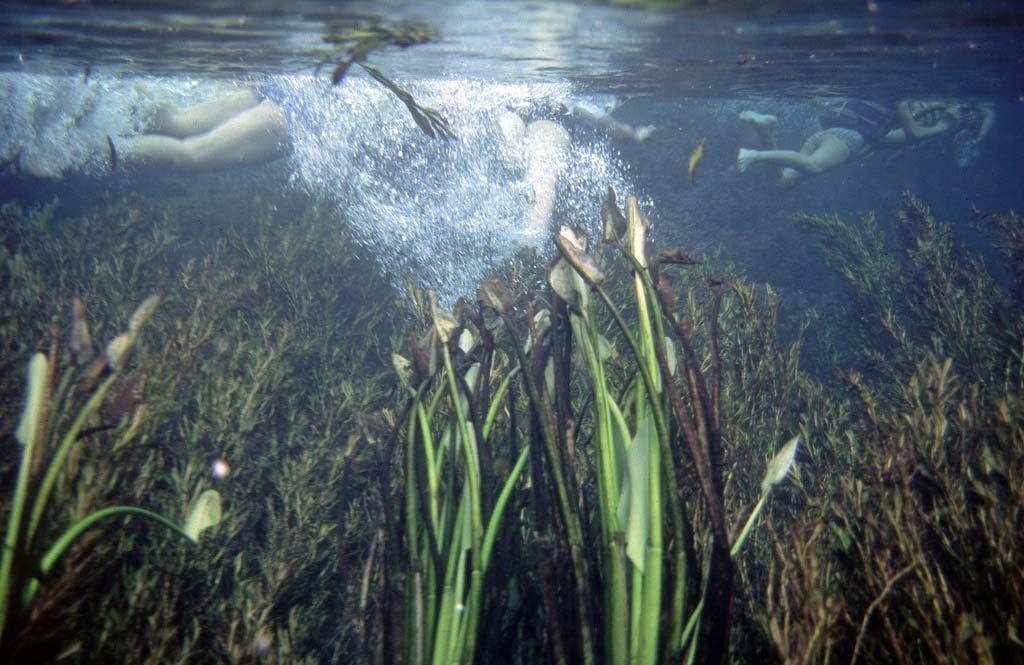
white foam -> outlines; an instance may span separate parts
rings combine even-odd
[[[348,223],[391,275],[412,278],[437,292],[448,303],[461,295],[471,295],[486,272],[524,246],[538,246],[548,252],[549,234],[529,232],[526,218],[534,194],[526,179],[527,158],[515,132],[502,131],[502,116],[511,110],[530,120],[558,116],[551,110],[570,93],[565,84],[501,84],[483,81],[442,80],[419,82],[409,87],[419,103],[437,108],[450,122],[459,137],[454,142],[428,138],[415,124],[402,103],[374,82],[355,77],[333,87],[296,76],[277,82],[290,94],[295,93],[302,118],[294,117],[293,182],[314,196],[337,202],[340,223]],[[608,142],[573,143],[558,186],[556,221],[598,229],[601,198],[608,184],[620,191],[630,191],[625,168]]]

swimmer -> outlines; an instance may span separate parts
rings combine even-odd
[[[499,125],[506,140],[512,145],[524,145],[526,158],[526,170],[525,181],[532,188],[533,198],[526,217],[526,233],[533,235],[544,233],[547,229],[554,210],[557,182],[566,166],[570,140],[567,130],[551,120],[535,120],[527,126],[519,116],[511,112],[505,112],[499,119]]]
[[[118,141],[116,145],[112,142],[111,164],[121,162],[127,165],[176,169],[186,171],[198,171],[259,164],[285,156],[288,152],[289,136],[284,114],[278,104],[250,90],[240,90],[183,110],[169,104],[159,105],[148,132],[139,136]]]
[[[893,107],[877,103],[851,99],[830,107],[821,118],[823,129],[808,137],[799,151],[787,150],[756,150],[741,148],[737,156],[737,164],[740,172],[746,172],[754,163],[765,162],[781,166],[782,172],[778,183],[782,186],[791,186],[804,176],[821,174],[866,154],[874,146],[882,145],[897,146],[930,138],[949,131],[955,127],[957,122],[948,103],[938,102],[903,101]],[[760,125],[766,130],[774,125],[774,117],[747,112],[740,116],[741,120]]]
[[[525,152],[526,170],[525,181],[532,191],[533,198],[526,217],[526,232],[532,235],[543,233],[548,229],[554,210],[558,180],[567,166],[570,141],[570,135],[562,125],[554,121],[543,119],[533,121],[528,125],[515,113],[505,111],[499,119],[498,123],[507,142],[514,146],[523,146]],[[607,96],[613,103],[599,106],[596,99],[592,101],[570,100],[562,104],[563,109],[573,120],[586,127],[599,130],[618,140],[639,143],[647,140],[656,129],[652,126],[634,127],[612,118],[610,114],[617,108],[617,99]]]
[[[567,114],[581,125],[600,130],[621,141],[640,143],[646,140],[653,134],[655,127],[650,125],[635,128],[612,117],[611,114],[618,106],[616,99],[610,108],[603,108],[589,101],[571,100],[564,104]]]

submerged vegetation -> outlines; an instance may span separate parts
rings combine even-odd
[[[622,211],[611,192],[604,204],[604,243],[577,229],[562,228],[549,266],[529,254],[481,285],[474,302],[459,300],[449,311],[414,286],[402,298],[357,251],[332,213],[295,195],[270,203],[240,193],[207,197],[192,193],[155,200],[134,196],[85,214],[62,214],[60,205],[0,207],[0,381],[2,513],[9,520],[45,485],[50,496],[4,548],[3,602],[10,609],[0,639],[3,662],[129,662],[432,663],[1013,662],[1024,657],[1024,323],[1018,294],[1002,288],[920,201],[907,194],[896,223],[899,251],[890,252],[875,218],[797,217],[849,285],[852,327],[839,338],[809,314],[792,342],[778,340],[776,292],[681,251],[652,250],[643,213],[630,197]],[[175,527],[210,489],[223,499],[223,520],[194,544],[118,515],[70,542],[49,569],[37,564],[66,529],[107,506],[142,506]],[[50,376],[50,410],[32,441],[49,440],[52,481],[20,462],[29,446],[14,439],[26,392],[24,367],[41,350]],[[1015,215],[979,214],[1018,280],[1024,223]],[[93,379],[78,331],[86,320],[95,339],[117,339],[130,319],[132,355],[111,361],[109,348]],[[826,384],[800,369],[803,347],[824,337],[843,373]],[[131,311],[154,293],[161,297],[143,327]]]

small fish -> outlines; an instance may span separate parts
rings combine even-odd
[[[90,78],[92,70],[92,61],[89,61],[84,64],[82,75],[82,83],[87,84]]]
[[[695,176],[697,167],[704,155],[705,139],[701,139],[701,140],[691,154],[689,158],[689,166],[688,164],[689,177],[691,184],[695,184]]]

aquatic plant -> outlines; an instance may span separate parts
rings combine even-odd
[[[797,224],[819,235],[826,250],[828,262],[839,271],[851,289],[857,314],[871,323],[862,333],[865,356],[877,371],[892,372],[894,380],[922,361],[927,352],[951,357],[974,378],[989,375],[994,368],[988,363],[998,358],[995,342],[1000,336],[995,332],[1004,327],[999,314],[1012,308],[1010,303],[980,262],[959,248],[953,239],[951,225],[937,221],[922,202],[908,192],[896,217],[896,229],[903,251],[896,255],[886,250],[884,240],[873,213],[868,213],[855,225],[846,224],[836,216],[796,215]]]
[[[1018,298],[1024,289],[1024,220],[1019,215],[1012,211],[1004,214],[974,209],[975,224],[987,231],[993,236],[995,246],[1003,252],[1007,260],[1007,266],[1018,282],[1016,288]]]
[[[128,329],[113,339],[100,356],[92,360],[75,383],[73,369],[69,367],[57,384],[58,331],[52,330],[49,356],[37,352],[29,363],[25,405],[15,437],[21,445],[21,455],[0,561],[0,645],[9,620],[16,624],[27,620],[42,582],[50,576],[61,557],[89,529],[103,521],[122,516],[138,516],[157,522],[193,542],[197,542],[201,531],[221,520],[220,495],[212,489],[198,497],[183,527],[161,514],[133,506],[110,506],[92,511],[69,526],[48,546],[43,544],[41,530],[55,484],[66,470],[66,461],[74,445],[87,435],[86,426],[97,412],[144,324],[159,301],[153,296],[140,305],[130,319]],[[92,353],[87,324],[80,310],[74,322],[72,343],[87,360]],[[66,418],[81,392],[88,395],[65,432],[58,434],[54,426]],[[138,427],[131,427],[121,435],[117,445],[123,445],[132,439]]]
[[[768,493],[787,473],[795,455],[796,438],[770,466],[757,502],[730,547],[721,474],[717,303],[708,322],[713,380],[706,382],[688,324],[676,320],[677,301],[659,265],[699,263],[678,250],[647,258],[646,221],[632,196],[623,216],[611,191],[604,207],[607,239],[623,267],[610,280],[603,255],[589,251],[583,232],[564,227],[554,240],[561,256],[546,272],[550,290],[535,308],[528,293],[523,308],[499,280],[485,281],[477,293],[478,313],[460,302],[455,319],[432,308],[433,332],[413,340],[412,361],[396,358],[396,368],[412,396],[406,420],[406,543],[412,562],[407,580],[406,649],[411,662],[424,662],[432,651],[435,660],[471,661],[463,647],[475,626],[470,603],[484,600],[464,579],[465,564],[456,561],[473,559],[472,574],[484,579],[500,512],[523,466],[529,461],[532,513],[547,648],[555,662],[659,662],[676,660],[686,648],[692,661],[719,662],[726,652],[732,597],[732,557],[741,549],[766,504]],[[477,480],[455,462],[482,469],[482,451],[495,449],[493,422],[507,393],[510,440],[526,437],[513,470],[502,482],[485,542],[471,537]],[[705,510],[690,515],[682,504],[679,482],[693,468]],[[710,517],[703,575],[694,542],[700,513]],[[519,436],[514,393],[518,382],[527,401],[525,434]],[[455,370],[450,359],[458,338],[466,369]],[[461,456],[438,453],[466,440],[474,442]],[[591,590],[598,582],[604,596],[595,615]],[[620,309],[606,287],[614,286],[617,297],[629,298],[629,310]],[[446,391],[452,404],[446,420],[437,417]],[[625,358],[614,354],[615,340],[624,341],[630,352]],[[455,597],[438,611],[440,590]],[[676,345],[683,347],[682,370],[677,369]],[[433,376],[447,376],[430,392]],[[666,316],[677,342],[667,338]],[[432,422],[446,423],[435,435]]]
[[[332,85],[337,85],[344,79],[353,64],[357,64],[374,79],[402,101],[419,128],[431,138],[455,139],[456,135],[447,120],[436,110],[421,104],[406,90],[394,82],[377,68],[366,63],[366,59],[371,52],[390,46],[405,48],[431,41],[436,38],[430,30],[413,26],[389,27],[378,25],[363,25],[347,22],[336,22],[328,26],[322,40],[333,45],[317,65],[314,74],[329,60],[340,60],[333,70],[331,76]]]
[[[731,552],[723,498],[721,433],[722,429],[721,390],[722,381],[718,343],[719,297],[715,297],[707,320],[711,375],[709,382],[694,349],[690,322],[678,319],[675,312],[680,300],[661,271],[661,265],[697,263],[680,250],[663,252],[648,260],[646,253],[646,222],[632,196],[627,202],[625,234],[629,244],[618,248],[632,266],[639,332],[633,334],[602,285],[603,276],[592,260],[580,254],[585,248],[566,240],[565,234],[556,241],[565,259],[589,287],[600,296],[632,351],[640,381],[632,381],[635,393],[622,402],[630,408],[620,408],[604,388],[594,381],[598,454],[611,479],[628,476],[629,505],[624,533],[614,520],[601,516],[614,540],[626,544],[626,554],[634,569],[629,638],[622,635],[623,616],[616,616],[626,605],[623,598],[606,598],[606,610],[610,610],[608,662],[621,662],[626,655],[623,645],[628,643],[631,661],[654,664],[659,658],[663,543],[661,519],[667,506],[677,551],[664,659],[673,660],[677,651],[689,647],[689,661],[720,662],[726,652],[732,599],[733,557],[743,545],[771,487],[788,472],[793,454],[785,454],[772,464],[776,471],[762,482],[762,496]],[[682,444],[686,445],[710,524],[711,537],[701,600],[690,610],[685,609],[687,579],[693,579],[691,547],[693,517],[686,515],[676,503],[678,464],[672,453]],[[626,468],[616,468],[611,441],[602,444],[600,430],[603,418],[620,432],[618,458],[625,447]],[[606,241],[616,242],[615,219],[620,216],[611,191],[606,202]],[[677,384],[675,349],[665,334],[671,329],[682,351],[682,391]],[[621,489],[609,483],[603,500],[610,508],[616,500],[622,516]],[[658,442],[644,451],[643,431],[651,431],[645,419],[653,422]],[[591,378],[603,376],[599,355],[589,350]],[[583,313],[587,299],[584,290],[577,290],[572,299],[576,309]],[[668,413],[674,415],[674,446],[670,445]],[[634,438],[621,415],[632,412]],[[614,590],[618,571],[611,571],[607,578]],[[649,463],[645,478],[636,458]],[[639,553],[641,543],[646,547],[642,564]],[[668,492],[663,494],[660,481],[662,474]],[[610,417],[601,415],[602,402]],[[795,452],[795,439],[786,449]],[[647,503],[638,512],[638,499]],[[552,285],[557,273],[551,270]],[[693,639],[699,625],[699,639]],[[586,349],[586,339],[578,341]]]
[[[840,657],[851,662],[1014,662],[1024,653],[1014,621],[1024,614],[1019,573],[1024,540],[1018,521],[1024,508],[1022,402],[1024,375],[1021,369],[1024,318],[1009,298],[917,199],[907,193],[897,219],[902,254],[879,257],[878,261],[902,266],[903,279],[880,284],[876,295],[858,288],[876,279],[867,261],[850,261],[846,277],[864,303],[889,303],[873,310],[873,324],[888,333],[881,346],[864,349],[870,375],[853,369],[845,377],[855,396],[853,411],[812,426],[821,429],[815,455],[828,470],[828,484],[808,478],[806,503],[784,532],[772,525],[774,551],[766,598],[766,626],[784,662],[822,662]],[[831,262],[848,251],[855,236],[876,230],[801,215],[800,222],[820,234]],[[993,228],[1010,246],[1021,225],[1007,214]]]
[[[904,210],[897,253],[870,238],[871,226],[809,226],[844,253],[852,298],[866,328],[847,327],[833,345],[853,369],[840,383],[818,383],[800,369],[806,341],[830,336],[823,317],[808,316],[788,343],[777,337],[779,293],[735,275],[720,259],[650,249],[639,207],[604,201],[605,244],[590,244],[578,229],[561,232],[544,281],[539,255],[528,251],[480,285],[476,305],[458,302],[449,315],[416,288],[399,298],[368,259],[358,256],[334,211],[294,196],[263,200],[212,181],[155,199],[132,197],[70,217],[56,204],[27,210],[3,205],[0,250],[0,398],[5,422],[17,418],[25,386],[21,360],[32,356],[55,307],[88,324],[96,339],[122,334],[132,305],[158,289],[165,296],[91,418],[112,428],[84,426],[54,485],[36,541],[55,543],[63,529],[105,505],[144,505],[161,515],[185,515],[201,488],[214,486],[231,508],[217,529],[188,549],[149,530],[120,529],[115,539],[87,530],[39,585],[28,620],[5,626],[5,659],[124,662],[423,662],[439,658],[492,663],[611,662],[621,654],[650,662],[820,662],[827,659],[934,661],[948,653],[961,660],[1013,662],[1021,655],[1012,618],[1019,616],[1020,509],[1024,346],[1020,311],[918,203]],[[977,218],[1009,251],[1021,225],[1012,214]],[[51,431],[64,435],[100,380],[79,395]],[[0,473],[16,478],[21,449],[12,443],[0,450]],[[56,366],[69,366],[79,354],[64,343]],[[13,497],[0,498],[9,516]]]
[[[405,455],[405,497],[406,541],[410,556],[406,601],[406,663],[474,662],[484,595],[484,582],[500,523],[513,489],[526,464],[528,448],[523,447],[506,479],[496,478],[502,485],[484,525],[481,448],[494,448],[494,422],[515,372],[510,371],[494,389],[491,385],[493,339],[484,326],[471,333],[465,320],[471,317],[464,302],[459,309],[463,322],[433,303],[431,309],[432,327],[425,339],[414,350],[417,372],[409,362],[396,357],[396,364],[412,397],[406,412],[408,434]],[[458,350],[461,368],[456,369],[451,348]],[[446,416],[439,413],[445,396],[450,406]]]
[[[310,653],[349,653],[358,643],[361,575],[349,575],[346,560],[364,560],[382,512],[375,461],[387,448],[356,434],[357,414],[379,410],[391,401],[392,385],[383,379],[395,320],[385,280],[347,250],[328,211],[296,198],[262,202],[245,192],[225,197],[223,185],[210,182],[210,190],[150,199],[133,197],[70,218],[55,205],[24,212],[6,206],[13,234],[2,246],[3,358],[29,356],[40,320],[45,331],[54,302],[70,310],[74,293],[88,303],[95,336],[115,336],[110,320],[128,318],[118,299],[159,287],[164,294],[161,315],[146,325],[150,343],[137,345],[138,361],[123,370],[99,409],[119,426],[90,434],[89,446],[74,446],[50,504],[71,522],[88,513],[92,504],[141,503],[167,515],[186,511],[196,487],[215,485],[231,508],[219,530],[188,555],[178,546],[136,531],[121,531],[118,538],[98,539],[86,532],[87,546],[73,547],[39,593],[32,622],[19,634],[12,657],[19,661],[52,659],[60,648],[69,658],[162,663],[200,652],[217,659],[242,658],[265,652],[283,660],[308,658]],[[377,645],[376,584],[367,598],[369,646]],[[5,415],[19,409],[9,373],[0,374]],[[379,543],[370,572],[378,576],[387,543]],[[136,422],[135,445],[119,445],[121,435]],[[6,454],[1,459],[6,474],[17,463]],[[226,477],[213,477],[213,463],[229,472]],[[127,635],[144,630],[148,640],[125,639]]]

